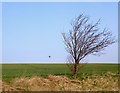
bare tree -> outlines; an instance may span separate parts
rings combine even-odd
[[[99,24],[100,24],[100,20],[99,20],[95,23],[90,23],[89,21],[89,17],[85,16],[82,14],[80,15],[76,18],[73,20],[71,24],[72,28],[73,29],[69,30],[69,33],[65,34],[67,33],[62,33],[64,41],[66,48],[66,50],[70,55],[69,59],[68,57],[69,64],[70,62],[69,67],[71,70],[73,78],[76,78],[79,66],[79,64],[82,62],[80,61],[86,57],[86,56],[91,54],[95,55],[99,55],[103,54],[100,52],[102,51],[107,47],[112,44],[116,42],[116,41],[109,30],[108,32],[108,29],[104,28],[104,29],[100,31]]]

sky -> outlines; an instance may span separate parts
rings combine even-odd
[[[1,2],[119,2],[119,0],[1,0]]]
[[[101,30],[105,27],[109,28],[109,29],[117,39],[118,37],[118,8],[117,3],[113,2],[109,3],[99,3],[87,2],[83,3],[83,2],[70,3],[66,2],[56,3],[51,2],[45,3],[37,3],[29,2],[27,3],[23,2],[25,3],[2,3],[2,55],[2,59],[3,63],[19,63],[17,62],[26,63],[28,62],[33,63],[55,63],[64,63],[68,54],[65,49],[65,45],[64,45],[62,36],[61,32],[66,32],[66,33],[70,30],[71,26],[70,24],[73,19],[80,14],[84,14],[90,17],[90,21],[94,23],[95,22],[99,19],[101,18],[101,22],[100,26]],[[96,63],[99,62],[117,63],[118,61],[118,43],[116,43],[107,48],[103,52],[106,54],[99,56],[88,56],[84,61]],[[48,57],[51,56],[51,58]]]
[[[2,3],[0,3],[0,64],[2,62]],[[1,66],[2,65],[0,65],[0,66]]]

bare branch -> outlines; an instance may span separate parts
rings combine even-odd
[[[99,27],[100,23],[100,19],[95,23],[93,24],[89,22],[89,17],[87,17],[82,14],[83,15],[79,15],[76,19],[75,17],[75,21],[74,19],[71,25],[72,27],[72,28],[67,35],[65,33],[61,34],[63,35],[64,42],[66,47],[66,51],[71,55],[71,60],[69,57],[69,63],[72,63],[73,65],[74,66],[70,66],[71,69],[74,75],[75,74],[77,73],[78,66],[81,60],[87,56],[88,55],[92,54],[96,55],[100,53],[102,51],[107,47],[112,44],[116,42],[114,38],[112,36],[111,32],[109,32],[105,27],[104,30],[101,30]]]

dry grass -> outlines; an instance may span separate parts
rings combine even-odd
[[[15,88],[10,86],[10,85],[7,84],[2,82],[1,80],[0,82],[0,89],[3,91],[17,91],[17,89],[15,89]]]
[[[2,90],[2,80],[0,80],[0,93]]]
[[[3,88],[1,88],[5,91],[10,90],[10,91],[15,90],[32,91],[75,91],[73,90],[79,91],[84,90],[103,91],[117,91],[118,89],[118,74],[116,77],[116,74],[111,73],[107,73],[101,76],[96,75],[92,75],[92,76],[87,78],[87,79],[82,80],[78,80],[70,79],[65,76],[56,76],[50,75],[46,78],[38,77],[37,76],[29,78],[30,77],[18,78],[17,78],[12,81],[11,81],[10,85],[5,85],[7,84],[3,83]]]

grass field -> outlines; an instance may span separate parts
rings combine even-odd
[[[70,71],[67,66],[68,65],[62,64],[2,64],[2,77],[3,81],[8,82],[9,82],[13,79],[17,77],[27,77],[38,76],[42,76],[44,77],[50,74],[55,75],[65,75],[69,77],[70,77]],[[79,70],[79,73],[78,77],[81,78],[82,78],[82,73],[85,73],[90,75],[91,74],[101,74],[107,72],[118,73],[118,64],[86,64],[86,66],[85,66]]]

